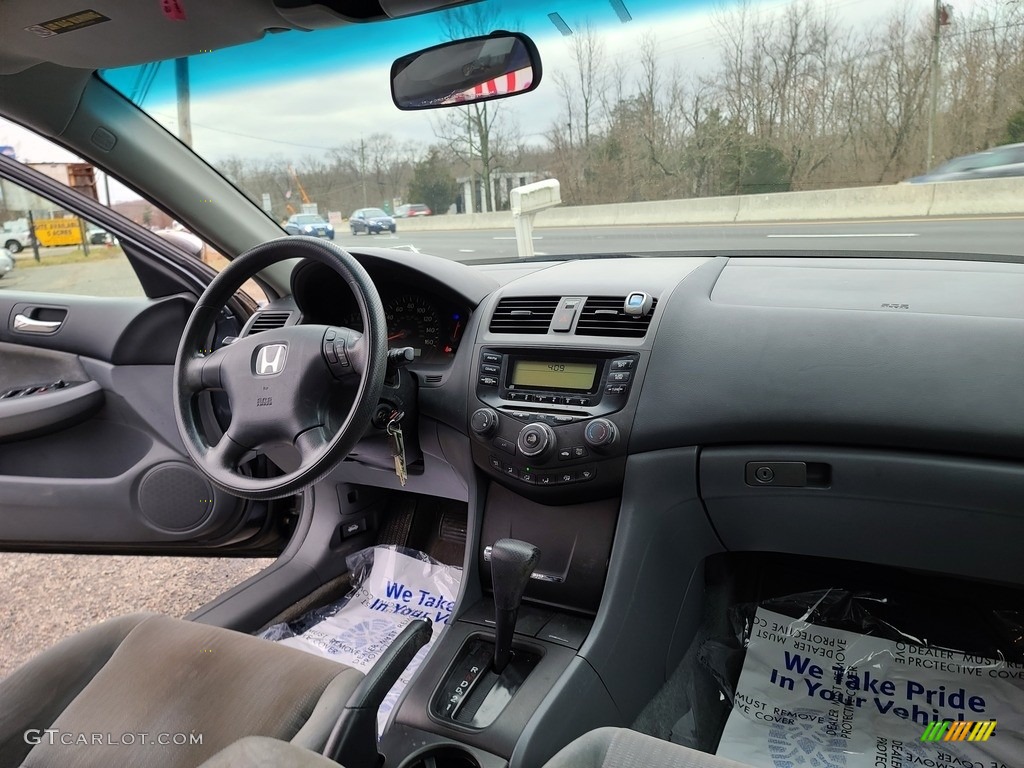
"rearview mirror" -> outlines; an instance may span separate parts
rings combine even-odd
[[[400,110],[416,110],[456,106],[506,97],[532,91],[540,84],[541,66],[539,54],[533,41],[523,34],[499,31],[486,36],[448,42],[402,57],[394,62],[391,73],[393,101]]]

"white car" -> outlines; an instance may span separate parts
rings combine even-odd
[[[22,226],[9,228],[5,226],[2,232],[2,239],[0,243],[6,250],[12,253],[17,253],[24,249],[31,246],[32,242],[32,237],[28,228]]]
[[[9,250],[5,248],[0,248],[0,278],[3,278],[6,274],[14,269],[15,261]]]

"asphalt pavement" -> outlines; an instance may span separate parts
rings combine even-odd
[[[872,221],[868,222],[797,223],[575,228],[534,228],[534,247],[537,255],[566,255],[584,253],[634,253],[715,250],[750,251],[799,251],[846,250],[885,252],[925,252],[1009,255],[1024,258],[1024,217]],[[463,230],[402,232],[402,220],[398,220],[398,233],[353,236],[346,229],[339,232],[336,242],[350,248],[373,246],[414,250],[460,261],[515,259],[517,254],[513,230]]]
[[[534,243],[536,256],[605,253],[636,253],[704,251],[771,253],[775,252],[870,251],[872,255],[929,252],[948,254],[989,254],[1024,261],[1024,217],[854,222],[567,228],[535,228]],[[513,230],[462,230],[403,232],[401,219],[396,234],[352,236],[347,230],[339,231],[336,242],[348,248],[383,247],[417,251],[463,262],[516,260],[517,252]],[[17,269],[0,281],[0,289],[128,296],[141,295],[141,287],[124,257],[88,262]]]

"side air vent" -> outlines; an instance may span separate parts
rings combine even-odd
[[[250,327],[246,335],[252,335],[258,333],[277,329],[286,326],[291,316],[292,312],[263,311],[257,314]]]
[[[627,338],[644,338],[657,304],[657,299],[653,299],[651,311],[642,317],[627,315],[624,311],[625,296],[616,297],[589,297],[586,301],[577,323],[576,335]]]
[[[489,330],[493,333],[546,334],[561,297],[552,297],[518,297],[501,299],[491,319]]]

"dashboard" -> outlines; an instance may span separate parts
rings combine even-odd
[[[370,271],[381,297],[387,322],[389,348],[412,347],[415,355],[414,364],[429,366],[445,366],[453,360],[465,331],[471,312],[465,300],[453,295],[442,286],[420,279],[415,282],[406,277]],[[342,278],[333,270],[318,264],[305,264],[296,269],[293,279],[293,295],[306,323],[342,326],[362,332],[362,321],[354,296]]]

